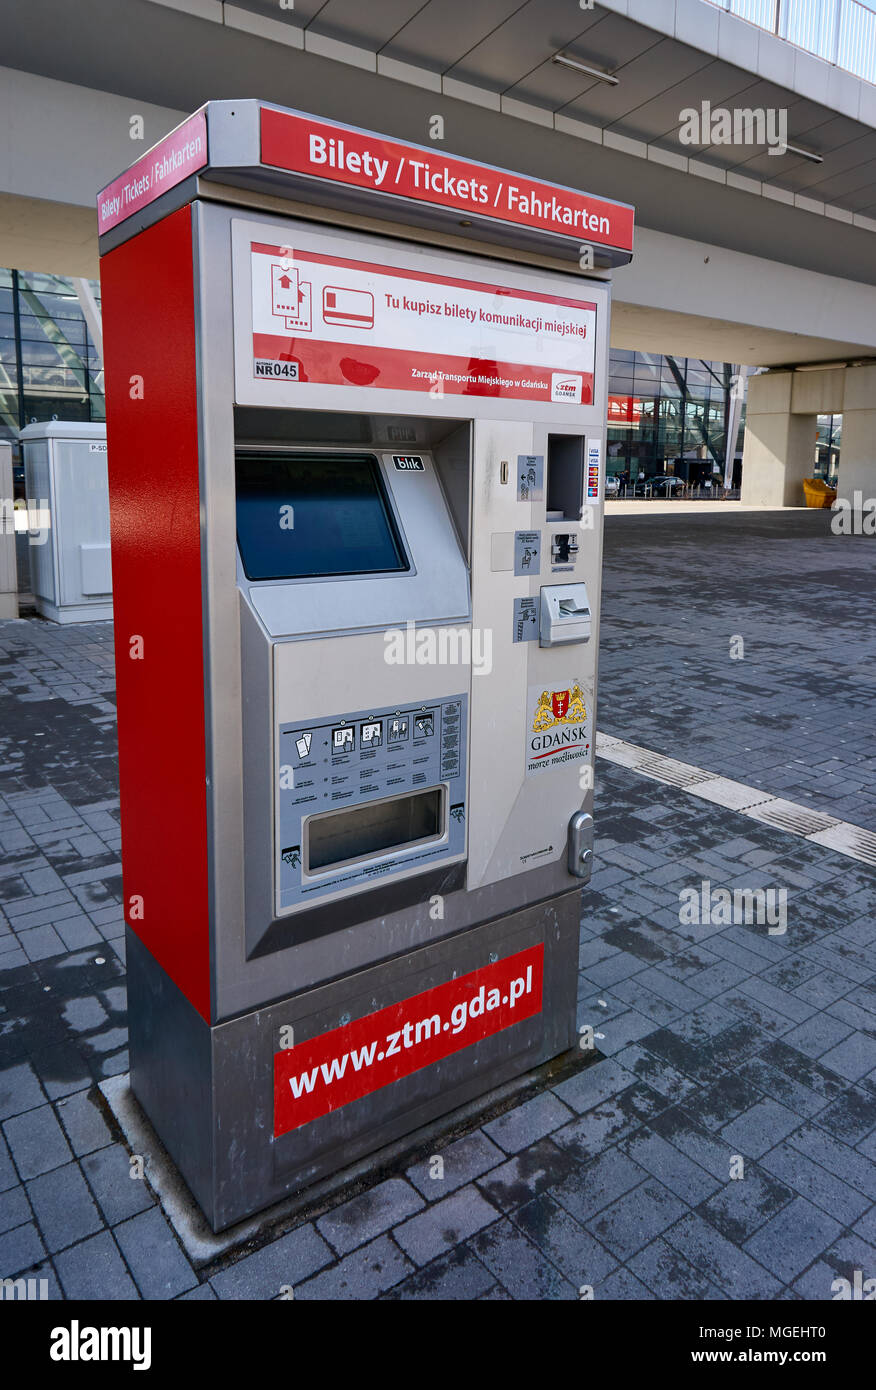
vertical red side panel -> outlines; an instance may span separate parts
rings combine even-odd
[[[125,918],[148,949],[206,1020],[210,1013],[205,729],[194,288],[191,209],[186,206],[103,257],[101,271],[111,521]],[[131,659],[134,638],[143,638],[143,659]],[[143,898],[142,920],[131,910],[134,895]]]

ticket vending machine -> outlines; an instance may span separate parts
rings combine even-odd
[[[631,259],[632,209],[578,192],[255,101],[209,103],[100,194],[100,200],[132,1089],[215,1230],[320,1181],[574,1047],[580,888],[589,873],[611,267]]]

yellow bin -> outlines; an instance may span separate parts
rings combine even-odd
[[[837,495],[836,489],[829,487],[822,478],[803,479],[803,484],[806,506],[810,508],[830,508]]]

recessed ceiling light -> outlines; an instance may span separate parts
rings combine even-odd
[[[619,80],[614,74],[593,66],[583,61],[559,52],[553,56],[551,61],[556,64],[567,67],[613,86],[619,85]]]

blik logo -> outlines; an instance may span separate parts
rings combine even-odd
[[[551,401],[557,403],[570,403],[581,404],[583,379],[580,375],[572,375],[565,373],[553,373],[551,379]]]

